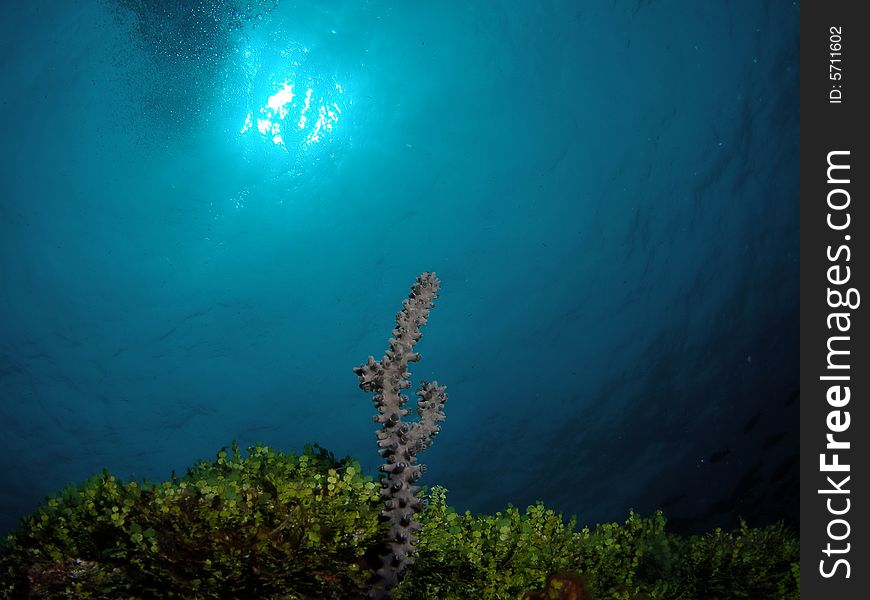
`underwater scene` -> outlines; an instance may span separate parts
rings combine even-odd
[[[799,3],[790,1],[584,0],[505,1],[37,0],[3,7],[0,187],[0,598],[392,598],[757,599],[798,597]]]

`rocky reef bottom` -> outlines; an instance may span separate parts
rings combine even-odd
[[[338,458],[318,446],[306,446],[301,454],[282,453],[265,446],[251,446],[244,455],[236,445],[221,450],[213,461],[201,461],[182,476],[160,483],[122,481],[105,471],[79,485],[66,488],[24,519],[0,544],[0,598],[172,598],[365,599],[384,539],[378,481],[363,474],[358,461]],[[704,535],[686,537],[670,532],[662,512],[643,517],[631,511],[624,522],[582,527],[538,503],[522,510],[511,505],[493,515],[459,514],[447,504],[445,488],[435,486],[425,490],[428,507],[420,516],[422,526],[415,564],[408,568],[393,597],[399,600],[556,598],[646,600],[798,599],[799,595],[799,539],[782,524],[753,529],[744,523],[735,531],[715,530]]]

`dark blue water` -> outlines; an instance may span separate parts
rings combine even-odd
[[[538,499],[587,523],[623,518],[630,506],[646,514],[661,506],[678,529],[697,531],[747,518],[752,525],[797,517],[798,321],[798,8],[794,2],[617,0],[574,2],[153,2],[147,10],[134,1],[40,2],[10,4],[1,23],[2,107],[0,122],[0,532],[8,531],[46,495],[107,467],[118,476],[161,480],[229,444],[262,442],[290,452],[315,441],[339,455],[354,454],[373,475],[378,465],[371,403],[351,369],[386,350],[394,316],[418,273],[435,270],[444,283],[411,372],[448,385],[447,421],[436,443],[420,458],[430,467],[422,483],[445,485],[455,506],[485,512]]]

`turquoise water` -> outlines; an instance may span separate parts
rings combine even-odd
[[[354,454],[372,475],[378,467],[370,398],[359,390],[352,368],[385,352],[393,318],[418,273],[435,270],[444,284],[411,373],[449,386],[444,431],[420,459],[430,467],[421,484],[445,484],[456,507],[489,511],[538,499],[590,523],[663,507],[678,529],[733,525],[740,514],[754,524],[797,517],[798,305],[798,8],[791,2],[590,1],[586,2],[157,2],[144,9],[135,1],[74,2],[40,1],[10,6],[2,23],[2,156],[0,178],[0,531],[9,531],[44,495],[107,467],[118,476],[161,480],[232,442],[263,442],[290,452],[315,441],[339,455]]]

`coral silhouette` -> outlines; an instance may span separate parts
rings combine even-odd
[[[412,412],[403,407],[409,399],[401,391],[410,387],[408,363],[420,361],[420,355],[412,350],[422,336],[420,329],[426,322],[441,284],[434,273],[423,272],[417,279],[396,318],[396,325],[385,356],[379,361],[370,356],[365,364],[353,370],[359,376],[361,390],[373,393],[374,403],[379,413],[373,420],[383,426],[377,433],[379,453],[387,462],[379,468],[387,475],[382,482],[381,496],[384,502],[384,509],[379,516],[389,523],[387,552],[381,556],[382,565],[376,572],[376,579],[371,598],[390,598],[405,568],[413,562],[414,545],[418,540],[415,534],[421,529],[415,515],[425,509],[425,503],[416,496],[420,488],[414,484],[425,470],[425,466],[417,463],[417,454],[429,446],[440,430],[438,423],[445,418],[443,408],[447,399],[446,388],[434,382],[423,381],[416,392],[418,421],[404,423],[403,418]]]

